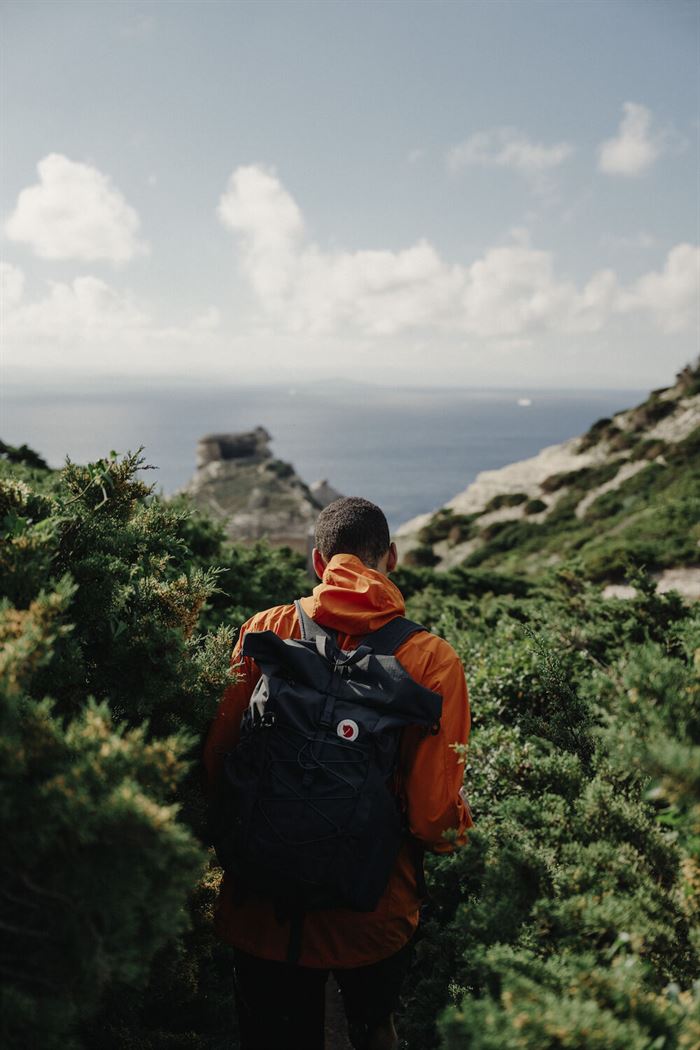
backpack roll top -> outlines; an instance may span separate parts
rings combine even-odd
[[[364,636],[356,649],[349,652],[339,649],[335,635],[312,619],[304,611],[298,599],[295,603],[304,642],[324,637],[337,655],[339,668],[353,667],[352,676],[348,678],[359,702],[372,706],[375,702],[372,694],[374,685],[379,685],[382,692],[381,703],[387,714],[402,718],[405,725],[416,725],[434,731],[438,730],[442,709],[442,697],[417,683],[405,670],[393,654],[413,634],[426,631],[425,627],[399,615],[376,631]]]
[[[417,726],[429,731],[439,724],[443,698],[413,680],[386,648],[424,628],[407,621],[384,628],[376,650],[369,635],[355,651],[340,650],[334,637],[300,611],[302,639],[282,639],[271,631],[246,633],[241,652],[256,662],[262,672],[242,721],[240,744],[224,759],[231,818],[216,846],[221,862],[248,891],[271,897],[289,914],[327,907],[373,911],[384,891],[406,831],[398,799],[392,789],[403,727]]]

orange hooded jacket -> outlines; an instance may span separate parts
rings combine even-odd
[[[422,631],[407,638],[394,655],[415,680],[443,697],[441,725],[437,735],[424,735],[412,727],[404,730],[401,753],[401,786],[411,834],[430,851],[447,852],[453,848],[442,833],[454,828],[460,842],[472,819],[459,794],[464,768],[451,745],[467,743],[470,725],[468,694],[461,662],[447,641]],[[401,850],[385,891],[375,911],[368,913],[345,910],[310,912],[305,916],[299,965],[320,968],[350,968],[374,963],[398,951],[411,937],[418,923],[420,901],[413,858],[407,845]],[[376,630],[406,610],[402,594],[386,575],[368,568],[353,555],[334,555],[312,595],[301,599],[304,611],[317,622],[338,632],[341,648],[354,649],[363,635]],[[210,790],[215,793],[222,773],[224,754],[237,744],[241,720],[261,671],[252,660],[239,656],[245,632],[271,630],[283,637],[301,637],[294,604],[276,607],[257,614],[242,626],[232,658],[240,677],[225,693],[206,740],[204,758]],[[248,895],[238,901],[229,876],[224,875],[215,916],[216,931],[223,940],[259,958],[285,961],[289,940],[289,922],[279,921],[270,899]]]

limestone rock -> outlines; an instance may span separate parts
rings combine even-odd
[[[269,432],[264,427],[259,427],[252,431],[237,433],[207,435],[199,440],[197,448],[197,468],[201,469],[212,462],[233,460],[251,463],[259,462],[272,456],[268,446],[271,439]]]
[[[315,500],[323,507],[327,506],[337,499],[342,498],[342,494],[333,488],[329,483],[327,479],[322,479],[311,484],[310,489]]]
[[[289,546],[301,553],[307,553],[314,524],[320,510],[339,495],[325,480],[310,488],[298,475],[291,464],[274,458],[269,447],[271,436],[262,426],[248,432],[206,435],[197,444],[197,471],[183,491],[190,496],[194,504],[224,524],[228,536],[233,542],[252,543],[262,538],[277,546]]]

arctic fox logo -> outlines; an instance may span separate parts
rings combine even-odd
[[[359,734],[359,726],[353,719],[344,719],[338,723],[337,730],[337,735],[342,738],[351,742],[356,740]]]

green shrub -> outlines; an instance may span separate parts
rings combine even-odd
[[[472,700],[474,724],[465,777],[477,825],[465,850],[429,860],[430,899],[405,1000],[401,1029],[409,1047],[552,1048],[691,1046],[700,1032],[697,993],[693,991],[700,945],[697,850],[700,777],[693,763],[698,743],[700,701],[695,654],[700,641],[700,610],[687,608],[675,595],[658,595],[648,580],[637,578],[638,597],[631,602],[605,601],[580,577],[563,572],[542,598],[534,594],[517,604],[529,627],[485,598],[458,619],[459,607],[434,619],[464,659]]]
[[[634,448],[640,439],[639,435],[629,430],[621,431],[610,440],[610,450],[614,452],[623,451]]]
[[[290,477],[295,473],[293,465],[284,461],[276,459],[270,459],[265,462],[265,469],[280,479],[285,479]]]
[[[586,467],[575,471],[561,472],[551,475],[544,479],[541,483],[542,490],[546,493],[551,493],[557,491],[561,488],[573,485],[580,486],[588,477],[590,473],[590,468]]]
[[[492,523],[483,530],[481,534],[485,541],[485,545],[479,548],[467,557],[464,564],[470,567],[475,567],[498,554],[509,550],[518,546],[537,535],[538,526],[534,523],[519,520]]]
[[[676,382],[679,386],[683,397],[691,397],[700,392],[700,356],[696,361],[694,365],[688,364],[676,377]]]
[[[646,401],[631,412],[629,420],[634,430],[640,430],[650,428],[675,410],[676,402],[673,398],[663,400],[656,394],[652,394]]]
[[[422,545],[407,552],[404,558],[404,563],[408,568],[419,567],[430,567],[436,565],[440,560],[431,547],[427,545]]]
[[[610,490],[597,497],[586,509],[585,516],[585,521],[606,521],[619,514],[625,510],[626,500],[624,496],[617,490]]]
[[[462,515],[456,514],[449,508],[444,508],[435,515],[428,524],[419,531],[418,538],[421,544],[425,546],[430,546],[441,541],[447,540],[453,545],[471,538],[475,533],[474,521],[478,518],[479,514]]]
[[[644,440],[637,443],[631,455],[631,460],[636,461],[643,459],[652,460],[665,453],[668,447],[666,442],[656,439],[654,440]]]
[[[5,460],[9,463],[14,464],[22,464],[40,471],[48,471],[49,467],[45,460],[37,453],[25,444],[18,447],[11,446],[0,440],[0,459]]]
[[[121,460],[114,456],[83,468],[70,463],[61,475],[35,470],[36,489],[6,473],[0,480],[0,504],[3,514],[0,691],[3,853],[5,860],[0,873],[0,911],[4,933],[2,1011],[3,1046],[90,1047],[97,1043],[83,1034],[107,999],[119,989],[119,1010],[129,1003],[130,987],[147,988],[155,954],[180,941],[191,922],[187,905],[207,858],[193,831],[201,826],[201,800],[190,769],[194,745],[209,722],[230,675],[231,628],[204,637],[196,634],[198,616],[216,584],[215,572],[187,564],[188,552],[178,531],[184,517],[149,497],[148,488],[135,477],[142,461],[131,455]]]
[[[495,496],[489,501],[484,509],[484,512],[494,511],[506,507],[514,507],[526,502],[528,498],[527,493],[502,493]]]
[[[541,485],[544,492],[550,493],[565,487],[577,490],[591,489],[603,484],[615,477],[621,464],[620,460],[613,460],[596,467],[585,467],[575,471],[564,472],[552,475],[544,480]]]
[[[452,525],[454,514],[453,509],[445,507],[440,509],[418,533],[418,538],[422,544],[427,545],[446,539]]]
[[[670,465],[678,467],[694,464],[700,456],[700,426],[698,426],[684,439],[680,442],[668,446],[666,453],[666,457]]]
[[[595,422],[581,438],[579,444],[579,451],[582,452],[586,451],[603,441],[611,442],[617,439],[621,432],[611,419],[607,418],[602,418]]]
[[[407,565],[404,558],[391,576],[391,580],[396,585],[407,600],[415,594],[424,590],[436,577],[435,573],[428,567],[422,567]]]

